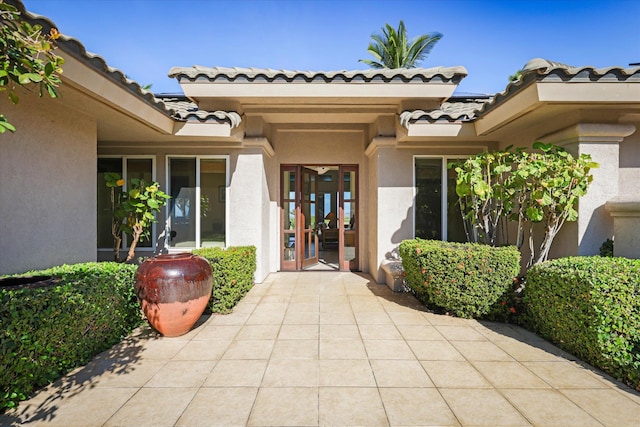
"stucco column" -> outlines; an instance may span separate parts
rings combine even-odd
[[[606,202],[606,209],[610,214],[614,222],[614,256],[619,256],[629,258],[640,259],[640,195],[635,198],[628,196],[615,198]]]
[[[599,163],[600,167],[592,170],[594,178],[585,196],[581,197],[579,202],[577,227],[569,237],[565,234],[558,238],[571,239],[571,245],[577,244],[577,255],[595,255],[599,253],[599,248],[606,239],[612,237],[614,233],[613,221],[610,215],[605,211],[605,203],[619,194],[619,145],[624,139],[635,131],[635,126],[628,124],[613,124],[579,123],[542,138],[544,142],[562,146],[574,155],[590,154],[593,160]]]
[[[235,164],[232,164],[230,186],[228,197],[229,205],[227,222],[229,227],[227,233],[229,246],[255,245],[257,249],[257,266],[255,276],[256,282],[262,282],[269,271],[269,257],[272,235],[277,232],[278,221],[275,220],[272,205],[270,201],[267,179],[266,155],[261,147],[252,147],[245,143],[245,149],[237,156]]]
[[[413,167],[408,165],[412,165],[412,154],[406,150],[397,150],[395,138],[376,138],[372,143],[371,148],[367,150],[371,168],[370,173],[375,175],[378,187],[371,185],[371,190],[376,193],[370,200],[370,208],[376,212],[369,218],[375,218],[376,223],[377,239],[371,241],[372,250],[371,257],[371,274],[376,278],[378,283],[384,283],[384,274],[380,268],[382,263],[403,240],[413,238],[413,221],[414,217],[413,206]]]

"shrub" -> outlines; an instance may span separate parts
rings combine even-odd
[[[35,390],[50,383],[74,368],[88,362],[93,356],[117,343],[142,321],[138,302],[133,289],[136,266],[116,263],[86,263],[73,265],[67,265],[30,273],[34,275],[52,276],[54,284],[46,287],[28,288],[0,288],[0,383],[1,387],[0,410],[15,407],[20,400],[24,400]]]
[[[208,306],[211,311],[221,313],[231,312],[233,308],[253,286],[256,267],[256,248],[252,246],[238,246],[225,249],[219,248],[206,248],[194,250],[193,253],[207,259],[212,266],[213,284],[212,295]]]
[[[524,319],[527,326],[583,360],[600,368],[621,380],[640,390],[640,260],[631,260],[623,258],[573,257],[558,259],[533,267],[527,274],[527,287],[524,299],[526,310]]]
[[[480,317],[487,314],[492,306],[508,296],[514,280],[520,269],[520,255],[516,247],[493,247],[479,244],[457,243],[416,239],[401,242],[400,251],[408,285],[422,302],[430,308],[441,309],[461,317]]]

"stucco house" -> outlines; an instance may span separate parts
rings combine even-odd
[[[139,247],[139,256],[211,246],[256,245],[258,283],[271,272],[328,269],[363,271],[382,283],[385,279],[381,267],[401,241],[415,236],[458,241],[464,237],[452,185],[454,178],[446,166],[449,160],[511,145],[529,146],[537,140],[559,144],[576,153],[589,153],[600,165],[588,194],[580,201],[578,222],[567,224],[555,241],[552,256],[597,254],[601,243],[615,236],[615,254],[640,259],[640,106],[640,67],[595,69],[591,67],[573,67],[537,58],[525,65],[521,78],[494,96],[460,96],[454,92],[468,71],[462,67],[322,72],[210,67],[176,67],[168,75],[178,80],[185,94],[156,97],[85,49],[80,41],[62,36],[58,51],[65,59],[61,97],[54,100],[25,91],[16,107],[0,97],[0,109],[19,130],[0,135],[0,275],[65,263],[108,259],[112,257],[107,194],[103,174],[117,171],[126,178],[141,177],[156,181],[173,197],[154,228],[153,240]],[[55,25],[47,19],[29,14],[17,3],[26,16],[48,29]]]

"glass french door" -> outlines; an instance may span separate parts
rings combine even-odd
[[[297,271],[305,269],[311,269],[320,262],[322,253],[327,254],[327,250],[332,250],[336,259],[334,268],[343,271],[358,270],[357,187],[357,166],[306,167],[301,165],[282,165],[281,170],[281,236],[282,240],[281,267],[282,271]],[[319,179],[319,169],[323,170],[323,179]],[[323,190],[319,191],[321,183]],[[327,168],[332,170],[326,173]]]

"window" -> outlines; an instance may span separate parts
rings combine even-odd
[[[184,157],[172,156],[168,160],[169,193],[171,197],[169,204],[170,235],[169,246],[175,248],[224,247],[226,240],[226,202],[227,180],[227,158],[198,156],[194,157]]]
[[[147,157],[106,157],[102,158],[98,158],[97,167],[97,211],[97,245],[99,249],[113,248],[113,238],[111,232],[111,225],[112,217],[111,210],[110,189],[106,187],[104,176],[107,173],[118,173],[125,181],[124,190],[133,178],[143,179],[147,182],[154,182],[154,163],[153,158]],[[155,233],[152,231],[152,241],[146,240],[141,242],[136,246],[139,248],[152,248],[155,243]],[[131,240],[131,236],[123,236],[122,247],[124,249],[128,248],[128,244]],[[115,191],[121,191],[119,188]]]
[[[456,160],[456,158],[438,157],[416,157],[414,167],[415,209],[415,216],[414,220],[415,228],[414,236],[419,238],[462,242],[466,241],[464,226],[457,201],[457,195],[455,191],[456,179],[456,171],[447,169],[447,163]]]

